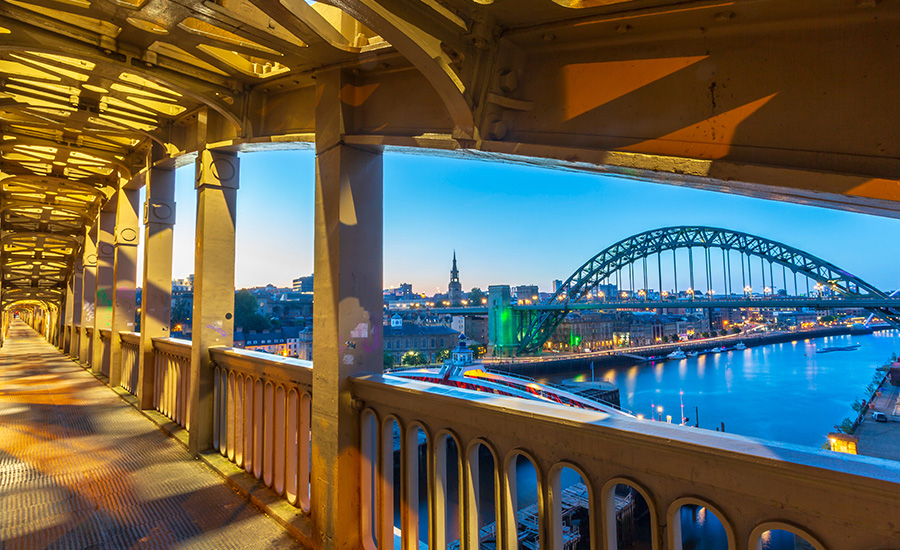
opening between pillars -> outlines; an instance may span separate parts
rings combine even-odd
[[[502,535],[497,527],[497,519],[500,515],[498,509],[500,484],[497,466],[498,462],[496,452],[484,441],[476,440],[468,446],[466,465],[467,480],[466,493],[466,516],[468,548],[491,549],[500,548]],[[452,550],[458,547],[451,546]]]
[[[673,550],[732,550],[736,548],[733,528],[720,510],[711,504],[691,497],[677,499],[669,508],[668,518],[670,527],[669,544]]]
[[[505,514],[508,519],[504,524],[506,528],[505,535],[508,541],[517,541],[511,546],[517,548],[539,548],[546,547],[545,538],[547,534],[543,532],[541,519],[545,514],[545,504],[541,495],[543,482],[533,459],[521,451],[515,451],[506,459],[505,476]]]
[[[593,546],[592,538],[593,532],[591,527],[595,519],[592,505],[594,493],[583,473],[573,465],[561,463],[552,468],[549,475],[550,539],[550,547],[555,549],[576,550],[590,550]]]
[[[434,539],[439,549],[460,548],[461,533],[460,506],[463,498],[463,487],[460,481],[460,473],[462,469],[461,456],[459,450],[460,446],[456,437],[448,432],[440,432],[435,439],[435,493],[434,498],[435,506]]]
[[[825,550],[823,545],[811,535],[802,529],[788,524],[777,522],[770,522],[759,526],[751,532],[749,547],[754,550]]]
[[[606,484],[603,491],[604,519],[604,528],[607,550],[655,550],[657,546],[657,517],[655,509],[651,504],[649,494],[643,487],[627,479],[613,479]]]

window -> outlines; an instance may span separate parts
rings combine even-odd
[[[434,348],[436,346],[436,342],[435,338],[432,338],[431,341],[431,348]]]

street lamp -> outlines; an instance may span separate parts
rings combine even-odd
[[[768,296],[772,291],[772,290],[770,287],[766,286],[763,290],[764,294],[764,297]]]
[[[692,300],[693,300],[694,296],[694,291],[692,288],[688,288],[685,292],[689,295],[689,299]]]
[[[657,407],[658,417],[658,421],[662,422],[661,421],[662,417],[663,408],[661,405]]]
[[[745,297],[749,297],[751,295],[752,289],[749,285],[743,288],[745,295]]]

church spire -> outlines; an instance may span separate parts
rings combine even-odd
[[[457,262],[456,257],[455,250],[454,248],[453,255],[451,274],[451,278],[450,282],[459,282],[459,276],[457,266]]]

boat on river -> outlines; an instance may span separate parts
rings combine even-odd
[[[683,359],[687,357],[687,356],[684,351],[681,350],[681,348],[677,348],[676,350],[670,353],[666,356],[669,359]]]
[[[820,350],[816,350],[817,354],[827,353],[839,351],[855,351],[861,346],[858,344],[847,346],[840,346],[826,347]]]
[[[738,350],[745,350],[747,346],[742,342],[739,342],[739,343],[735,345],[733,349]]]

